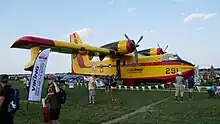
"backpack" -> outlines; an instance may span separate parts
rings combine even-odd
[[[12,86],[10,87],[11,91],[12,94],[11,95],[11,100],[9,106],[8,111],[14,113],[18,110],[20,109],[20,101],[19,90],[14,88]]]
[[[65,89],[64,91],[61,87],[60,90],[60,92],[58,94],[58,99],[60,104],[65,104],[66,103],[66,99],[67,93],[66,95]]]

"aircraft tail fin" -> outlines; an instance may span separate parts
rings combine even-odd
[[[78,36],[80,35],[76,32],[71,34],[70,35],[70,42],[73,43],[79,44],[83,44],[83,43],[80,37]]]
[[[91,62],[90,62],[88,54],[81,54],[80,52],[76,54],[73,53],[75,52],[73,52],[71,60],[72,66],[72,73],[74,74],[78,74],[78,73],[82,74],[82,72],[80,70],[81,68],[85,68],[85,66],[91,66]],[[80,35],[76,32],[71,34],[70,35],[70,42],[72,43],[79,44],[83,44],[83,42],[79,36]],[[84,73],[86,74],[85,71]]]

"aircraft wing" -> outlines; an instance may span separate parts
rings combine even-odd
[[[29,49],[30,49],[34,47],[39,46],[41,51],[42,50],[47,48],[51,48],[51,51],[56,52],[70,54],[77,54],[81,51],[84,52],[88,52],[89,55],[98,56],[102,55],[103,56],[115,55],[117,53],[114,51],[109,49],[97,47],[92,46],[84,44],[69,43],[69,42],[53,40],[49,39],[42,38],[30,36],[24,36],[26,37],[22,37],[16,41],[15,41],[11,47],[12,48]]]

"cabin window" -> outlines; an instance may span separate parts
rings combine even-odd
[[[177,55],[165,55],[162,57],[162,61],[176,60],[181,60],[179,56]]]

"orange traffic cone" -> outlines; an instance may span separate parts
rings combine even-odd
[[[45,123],[48,123],[50,121],[49,110],[47,106],[46,107],[45,99],[42,99],[42,103],[43,107],[42,109],[43,113],[43,118]]]

